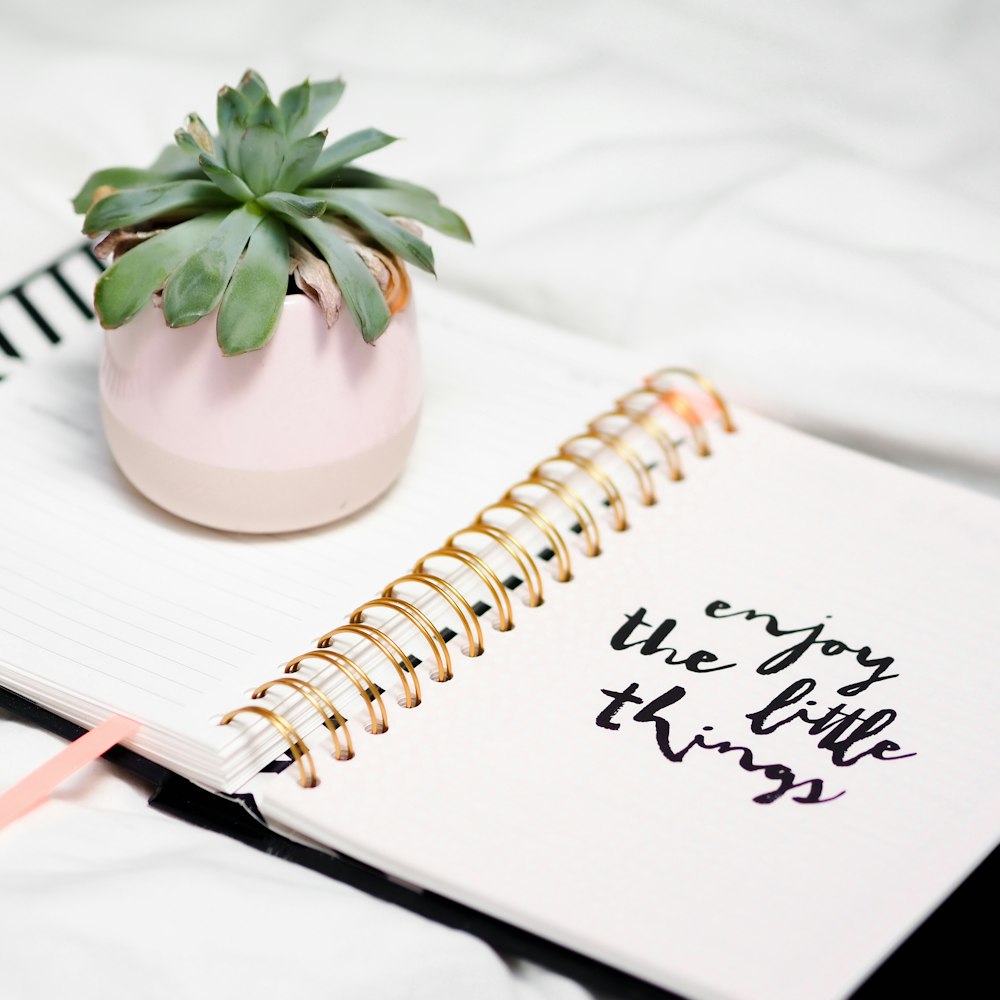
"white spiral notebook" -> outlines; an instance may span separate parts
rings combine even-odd
[[[261,845],[318,867],[326,856],[389,888],[379,893],[568,970],[617,991],[661,988],[691,998],[846,997],[992,849],[1000,833],[1000,768],[991,713],[998,700],[1000,504],[734,411],[731,434],[715,401],[697,381],[665,374],[642,392],[643,359],[426,288],[420,302],[428,400],[414,455],[398,485],[348,522],[290,537],[230,537],[184,524],[143,501],[115,471],[98,428],[94,343],[84,334],[28,366],[0,309],[11,378],[1,386],[0,683],[14,699],[86,728],[115,712],[143,723],[129,750],[267,821]]]

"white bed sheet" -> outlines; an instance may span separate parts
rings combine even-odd
[[[214,90],[252,65],[278,90],[303,78],[344,74],[350,88],[332,123],[335,131],[374,125],[409,139],[379,154],[379,168],[425,182],[466,215],[476,237],[475,249],[434,237],[442,284],[592,336],[632,344],[652,362],[688,363],[711,374],[734,400],[798,426],[938,475],[1000,494],[1000,128],[998,124],[1000,8],[969,2],[857,3],[590,3],[330,2],[142,5],[119,0],[62,7],[6,0],[0,13],[0,212],[0,287],[80,239],[67,201],[92,168],[150,160],[190,109],[211,119]],[[157,814],[145,806],[145,789],[102,763],[65,786],[55,799],[0,834],[0,991],[14,1000],[72,991],[79,997],[450,996],[552,998],[585,995],[574,983],[498,956],[482,943],[361,895],[337,883]],[[58,739],[0,716],[0,788],[60,748]]]

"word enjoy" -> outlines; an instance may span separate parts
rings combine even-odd
[[[822,638],[826,623],[791,629],[782,629],[774,615],[750,609],[731,612],[731,605],[724,601],[717,600],[710,603],[704,611],[707,616],[715,619],[744,618],[748,621],[763,619],[766,633],[776,637],[801,636],[798,640],[772,656],[757,667],[757,673],[768,674],[780,671],[795,663],[812,647],[817,647],[824,656],[831,657],[853,652],[858,664],[866,668],[874,668],[870,677],[838,688],[838,693],[849,698],[866,690],[875,683],[895,678],[900,675],[885,673],[895,660],[892,656],[874,657],[871,647],[865,645],[853,647],[838,639]]]

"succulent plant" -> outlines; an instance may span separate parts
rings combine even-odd
[[[217,98],[217,135],[194,113],[175,134],[176,146],[167,148],[150,168],[111,167],[92,174],[74,200],[74,209],[84,214],[83,231],[92,236],[107,232],[97,251],[115,260],[95,285],[95,306],[103,327],[116,328],[131,320],[151,299],[161,296],[165,321],[173,327],[190,325],[218,308],[217,337],[224,354],[237,354],[263,347],[274,331],[291,278],[320,305],[331,327],[343,301],[365,341],[374,342],[409,296],[409,283],[401,260],[433,273],[433,254],[415,221],[462,240],[471,240],[466,223],[425,188],[359,168],[353,161],[396,140],[377,129],[363,129],[325,146],[327,131],[312,131],[337,104],[345,88],[342,81],[305,82],[282,93],[276,104],[259,74],[248,70],[237,88],[222,87]]]

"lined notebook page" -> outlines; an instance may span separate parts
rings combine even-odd
[[[552,590],[542,608],[520,610],[514,632],[492,636],[482,657],[460,662],[453,682],[435,686],[418,709],[395,713],[387,735],[361,735],[356,759],[339,763],[314,735],[320,786],[301,789],[293,769],[256,778],[247,786],[270,821],[300,837],[340,849],[401,879],[446,895],[678,992],[697,998],[844,997],[992,847],[1000,832],[1000,761],[995,750],[995,707],[1000,701],[997,553],[1000,549],[1000,503],[847,452],[742,414],[739,433],[726,437],[682,484],[661,483],[661,504],[633,510],[633,530],[604,534],[605,553],[578,563],[575,581]]]
[[[265,722],[254,729],[258,739],[247,741],[245,728],[214,726],[219,714],[245,703],[249,689],[275,673],[277,664],[308,648],[320,627],[327,628],[413,563],[411,555],[434,547],[529,468],[547,439],[553,446],[637,379],[635,358],[448,296],[428,287],[420,299],[427,396],[416,446],[402,478],[386,496],[346,522],[289,537],[236,537],[188,525],[146,502],[118,474],[103,442],[96,405],[96,342],[67,348],[2,386],[0,407],[5,429],[0,445],[4,474],[0,487],[0,662],[0,682],[87,726],[115,710],[144,723],[134,748],[178,770],[230,786],[272,756],[282,742]],[[242,775],[219,773],[227,755],[243,754]]]

